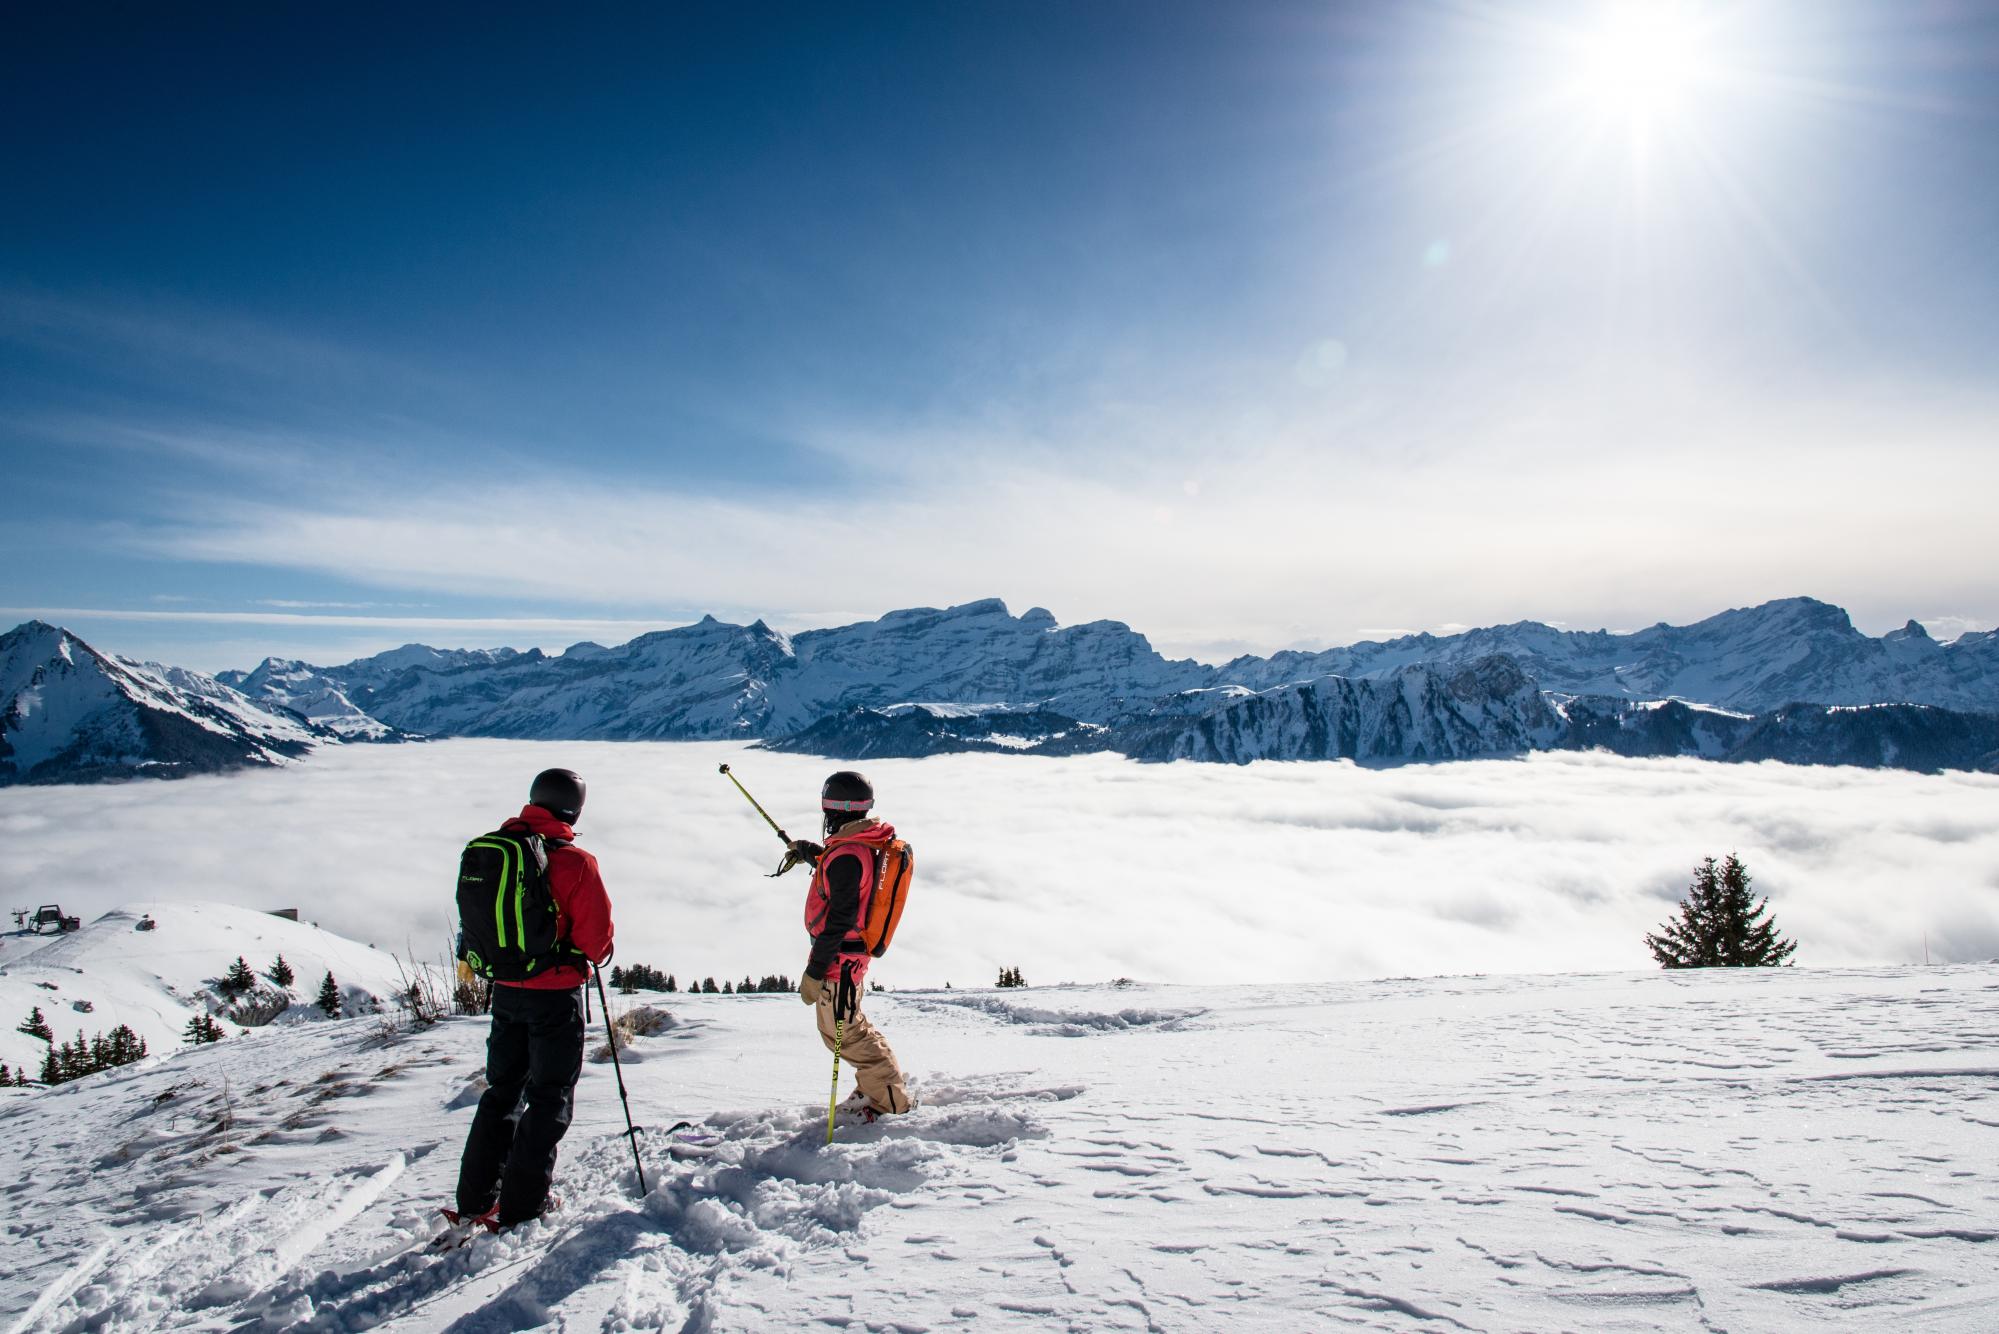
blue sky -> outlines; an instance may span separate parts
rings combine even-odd
[[[1876,632],[1916,615],[1943,632],[1999,623],[1999,541],[1988,518],[1999,450],[1999,6],[1850,0],[1649,5],[1545,3],[656,6],[562,15],[527,7],[152,8],[17,18],[0,81],[0,317],[1,615],[59,618],[104,647],[213,669],[283,652],[329,660],[393,645],[604,642],[708,612],[794,628],[994,595],[1075,621],[1110,615],[1202,657],[1524,617],[1616,629],[1804,592],[1840,602]]]

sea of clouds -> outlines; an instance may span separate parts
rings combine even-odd
[[[1700,856],[1740,853],[1807,967],[1999,958],[1999,778],[1545,753],[1527,759],[1368,769],[1344,763],[1138,764],[1115,757],[952,756],[868,763],[880,810],[917,847],[917,886],[896,946],[874,974],[889,985],[990,984],[1001,966],[1019,966],[1033,984],[1131,977],[1164,982],[1297,981],[1470,972],[1598,971],[1652,967],[1641,937],[1668,917]],[[794,836],[817,836],[817,785],[833,763],[718,744],[456,741],[329,750],[289,769],[169,782],[8,790],[0,794],[0,876],[15,909],[52,901],[88,917],[127,902],[200,899],[285,909],[358,940],[434,958],[447,950],[458,848],[518,809],[532,774],[553,764],[577,768],[591,785],[578,839],[598,855],[616,906],[619,957],[687,975],[797,974],[805,958],[803,871],[772,881],[779,841],[716,769],[726,760]]]

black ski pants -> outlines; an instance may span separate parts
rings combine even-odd
[[[487,1059],[487,1090],[481,1097],[463,1154],[456,1203],[461,1214],[481,1214],[498,1199],[503,1227],[539,1217],[546,1205],[559,1143],[571,1123],[575,1086],[580,1076],[585,1044],[584,990],[543,990],[494,985]]]

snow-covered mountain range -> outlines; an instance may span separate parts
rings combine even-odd
[[[874,621],[787,636],[760,621],[742,627],[713,619],[641,636],[617,648],[581,643],[560,654],[409,647],[327,668],[278,659],[215,679],[187,675],[183,692],[293,728],[300,741],[391,740],[413,735],[561,739],[761,739],[774,747],[847,757],[972,749],[1113,750],[1144,759],[1346,758],[1388,763],[1514,754],[1531,749],[1604,746],[1626,752],[1960,769],[1999,766],[1999,630],[1938,643],[1915,622],[1877,639],[1861,633],[1837,606],[1801,597],[1626,634],[1569,631],[1535,622],[1207,664],[1162,657],[1139,632],[1112,620],[1065,627],[1040,607],[1016,617],[998,600],[894,612]],[[127,773],[96,743],[72,756],[51,738],[27,765],[0,750],[0,780]],[[8,676],[4,744],[12,744],[22,706]],[[74,638],[37,623],[12,633],[36,644]],[[113,664],[166,681],[165,670]]]

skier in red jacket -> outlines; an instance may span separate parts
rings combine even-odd
[[[547,854],[546,883],[556,905],[558,959],[525,980],[493,982],[486,1074],[488,1088],[481,1098],[463,1153],[457,1191],[457,1217],[504,1228],[539,1217],[547,1209],[557,1147],[572,1120],[574,1089],[580,1075],[585,1043],[585,989],[591,964],[609,960],[614,933],[610,903],[593,854],[573,845],[574,827],[584,803],[585,784],[573,771],[551,768],[536,777],[521,816],[503,824],[502,832],[541,835]]]

